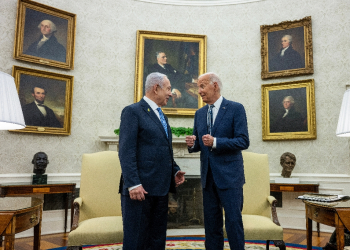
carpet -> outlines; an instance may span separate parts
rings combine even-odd
[[[196,250],[200,249],[203,250],[205,249],[204,244],[204,237],[168,237],[166,244],[166,250]],[[122,243],[115,243],[117,244],[112,244],[89,246],[84,246],[82,250],[122,250]],[[266,250],[265,241],[246,241],[245,250]],[[287,250],[295,250],[306,249],[305,245],[292,244],[286,243]],[[227,240],[225,240],[225,250],[229,250],[229,244]],[[272,244],[271,244],[270,245],[270,250],[280,250]],[[60,247],[62,248],[49,249],[52,250],[65,250],[67,247]],[[313,247],[312,250],[322,250],[322,247]]]

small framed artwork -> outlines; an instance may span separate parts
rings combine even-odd
[[[194,115],[195,111],[204,105],[202,99],[199,98],[197,84],[198,76],[206,72],[206,35],[200,35],[171,33],[147,31],[138,30],[137,35],[136,62],[135,79],[135,87],[134,102],[140,101],[145,93],[144,85],[147,75],[154,72],[158,72],[166,75],[170,81],[172,88],[172,97],[162,109],[165,114],[172,115]]]
[[[311,17],[309,16],[302,19],[294,21],[285,21],[278,24],[270,25],[263,25],[260,27],[261,35],[261,53],[262,67],[261,78],[263,79],[283,77],[300,75],[313,74],[313,61],[312,38]]]
[[[20,60],[46,65],[66,69],[74,69],[74,64],[75,29],[76,25],[76,15],[71,13],[48,6],[29,0],[18,0],[17,19],[16,26],[14,50],[14,58]]]
[[[312,79],[297,81],[272,84],[262,84],[262,130],[263,140],[287,140],[310,139],[316,139],[316,118],[315,105],[314,82],[315,81]]]
[[[66,75],[38,70],[16,66],[13,66],[13,74],[18,92],[26,126],[26,128],[21,130],[14,130],[11,132],[22,132],[46,134],[70,135],[71,129],[72,100],[73,90],[73,76]]]

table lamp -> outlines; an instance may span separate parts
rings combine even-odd
[[[350,89],[348,89],[344,94],[341,108],[339,117],[338,124],[336,132],[336,135],[340,137],[350,137]]]
[[[22,129],[26,127],[23,114],[15,84],[14,79],[11,75],[1,72],[0,73],[0,130],[9,130]]]

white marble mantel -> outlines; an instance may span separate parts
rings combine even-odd
[[[200,175],[200,162],[199,158],[201,153],[189,153],[187,147],[185,140],[185,137],[179,137],[173,136],[172,142],[173,146],[173,151],[175,160],[182,170],[186,172],[186,176],[191,177],[191,176],[196,177]],[[112,150],[117,151],[119,144],[119,136],[99,136],[101,142],[105,142],[107,146],[107,150]]]

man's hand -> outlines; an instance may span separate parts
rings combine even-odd
[[[186,136],[186,139],[185,140],[188,147],[193,147],[194,143],[196,139],[196,136],[194,135],[190,136]]]
[[[185,172],[182,171],[178,171],[175,177],[175,183],[177,188],[179,185],[183,184],[183,183],[185,179],[184,174],[185,176]]]
[[[135,188],[130,191],[129,192],[130,198],[133,200],[138,200],[140,201],[145,200],[145,194],[147,194],[149,193],[145,191],[142,185],[140,186],[139,186]]]
[[[208,133],[206,136],[205,134],[202,138],[202,140],[205,146],[210,147],[214,146],[213,145],[214,139],[215,138],[210,135]]]

